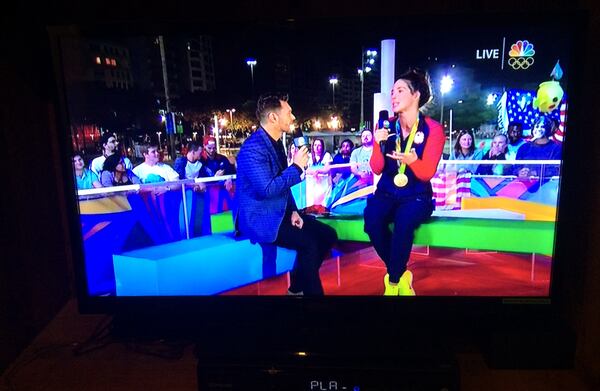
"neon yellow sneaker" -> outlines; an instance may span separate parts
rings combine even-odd
[[[416,294],[414,290],[412,285],[413,277],[412,272],[408,270],[406,270],[401,277],[398,284],[399,290],[398,295],[403,296],[416,296]]]
[[[394,285],[390,285],[389,280],[389,274],[384,275],[384,285],[385,289],[384,292],[384,296],[398,296],[399,294],[399,284]]]

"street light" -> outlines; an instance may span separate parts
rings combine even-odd
[[[360,123],[359,128],[361,131],[364,127],[364,79],[365,73],[369,73],[372,69],[371,66],[375,65],[375,58],[377,55],[377,50],[369,49],[365,52],[363,49],[361,52],[361,67],[358,71],[359,76],[361,84],[361,98],[360,119]]]
[[[330,127],[336,130],[337,130],[340,125],[340,122],[337,116],[332,116],[331,118]]]
[[[234,108],[230,108],[232,109],[227,109],[226,112],[228,112],[230,116],[230,122],[232,126],[233,124],[233,113],[237,110]]]
[[[157,131],[156,133],[158,137],[158,146],[160,150],[161,148],[161,133],[162,133],[161,131]]]
[[[487,97],[487,102],[486,102],[488,106],[491,106],[495,101],[497,97],[497,94],[490,93]]]
[[[254,82],[253,69],[257,64],[257,63],[256,59],[252,58],[248,58],[247,60],[246,58],[246,63],[249,67],[250,65],[251,75],[251,79],[252,95],[254,95]]]
[[[443,117],[444,99],[444,95],[450,91],[451,90],[454,83],[453,79],[448,75],[444,75],[442,79],[440,85],[440,91],[442,95],[441,102],[441,107],[440,122],[443,126]]]
[[[331,76],[329,80],[329,82],[332,86],[333,100],[333,106],[335,109],[335,86],[338,82],[338,80],[335,76]]]

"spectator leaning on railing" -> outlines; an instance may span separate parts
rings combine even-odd
[[[159,162],[159,153],[156,145],[142,145],[141,150],[144,157],[144,162],[134,168],[133,173],[138,176],[143,183],[151,183],[167,181],[174,181],[179,180],[179,174],[172,168],[169,165]]]
[[[77,190],[89,189],[102,187],[101,183],[99,182],[98,177],[94,172],[85,168],[83,159],[81,154],[75,154],[72,159],[73,163],[73,168],[75,180],[76,180]]]
[[[515,160],[518,151],[521,146],[527,142],[523,138],[523,133],[522,124],[514,121],[509,123],[507,132],[508,140],[507,150],[506,157],[507,160]]]
[[[200,177],[205,177],[209,176],[205,168],[200,159],[203,151],[201,145],[195,142],[191,142],[186,146],[186,155],[177,158],[174,164],[174,168],[179,175],[179,179],[192,179]]]
[[[129,185],[141,183],[140,179],[130,170],[128,170],[125,166],[124,158],[117,154],[109,155],[104,162],[100,179],[103,187],[105,187]]]
[[[475,139],[472,131],[468,130],[461,130],[457,138],[454,147],[450,154],[450,160],[481,160],[483,153],[483,141],[479,149],[475,149]],[[468,171],[474,174],[479,166],[476,164],[466,164],[464,165],[458,165],[458,171]]]
[[[108,156],[115,154],[121,154],[118,150],[118,142],[116,138],[113,134],[107,132],[102,135],[100,141],[102,145],[102,155],[92,160],[90,166],[90,170],[94,172],[96,175],[100,176],[103,169],[104,162]],[[131,170],[133,166],[130,160],[126,157],[123,158],[126,169]]]
[[[505,134],[497,134],[492,140],[491,148],[483,155],[482,160],[506,160],[506,156],[508,139]],[[482,164],[477,168],[476,174],[483,175],[510,175],[512,171],[511,166],[506,164],[496,164],[492,165],[488,164]]]
[[[553,126],[552,122],[548,117],[540,116],[534,125],[532,131],[532,137],[531,142],[525,144],[518,149],[516,160],[560,160],[562,157],[561,146],[548,138],[552,135]],[[538,176],[542,175],[542,165],[519,165],[515,167],[515,175],[522,179],[534,176]],[[560,173],[558,165],[546,165],[543,173],[545,177],[556,176]]]
[[[342,164],[346,164],[350,163],[350,159],[354,146],[353,141],[346,139],[342,141],[340,146],[339,153],[334,156],[332,163],[334,165]],[[335,168],[330,170],[330,174],[332,178],[332,183],[337,184],[340,179],[346,179],[352,174],[349,168]]]
[[[227,175],[231,175],[236,173],[235,167],[224,155],[217,153],[216,146],[216,139],[213,137],[208,137],[204,142],[204,150],[201,157],[201,162],[206,173],[206,176],[210,177]],[[224,183],[224,186],[227,191],[231,191],[233,187],[233,183],[231,179],[227,179]]]
[[[369,129],[364,129],[361,133],[361,146],[353,150],[351,154],[350,161],[352,163],[351,170],[354,175],[359,179],[365,180],[372,179],[372,171],[369,163],[373,150],[373,132]]]

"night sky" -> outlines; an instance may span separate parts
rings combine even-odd
[[[240,26],[213,35],[215,63],[217,71],[217,88],[230,91],[248,89],[250,85],[250,71],[244,60],[248,57],[255,57],[259,63],[255,68],[255,88],[258,92],[271,88],[272,83],[266,71],[277,57],[287,57],[294,63],[293,70],[301,72],[310,70],[309,78],[315,80],[315,85],[326,91],[331,91],[328,81],[329,75],[354,72],[360,65],[361,48],[374,48],[380,51],[380,40],[388,38],[396,39],[396,75],[410,66],[418,66],[430,71],[434,83],[446,69],[451,73],[451,65],[473,69],[474,81],[484,87],[526,88],[549,79],[552,68],[559,58],[565,75],[562,81],[564,86],[569,74],[569,34],[553,26],[529,26],[526,21],[517,28],[469,25],[448,23],[446,27],[426,28],[413,24],[358,28],[343,22],[324,22],[307,25],[300,23],[284,23],[275,29]],[[514,70],[505,64],[504,71],[500,70],[500,60],[476,60],[475,55],[477,49],[499,49],[501,57],[502,37],[506,37],[505,61],[511,44],[519,40],[529,40],[535,47],[535,63],[527,70]],[[460,81],[456,80],[458,89]]]
[[[166,30],[153,26],[145,26],[143,33],[152,38],[160,34],[168,35],[171,31],[191,36],[208,35],[212,37],[214,66],[216,79],[215,107],[238,107],[251,97],[250,67],[245,63],[248,57],[254,57],[258,63],[254,69],[254,96],[267,91],[282,90],[290,93],[290,102],[297,113],[310,114],[316,108],[322,109],[331,103],[332,90],[328,80],[331,75],[340,76],[339,92],[348,78],[359,79],[356,71],[360,66],[361,49],[373,48],[380,52],[381,39],[396,39],[396,76],[412,65],[427,70],[431,76],[435,99],[439,98],[439,82],[444,73],[450,74],[455,80],[454,88],[445,97],[447,104],[476,95],[484,99],[488,93],[501,94],[502,90],[513,88],[535,90],[539,83],[550,79],[550,73],[558,59],[565,74],[560,84],[567,90],[571,59],[576,57],[576,53],[571,53],[572,41],[568,26],[537,20],[517,19],[474,20],[434,19],[421,16],[417,19],[408,21],[398,18],[390,18],[383,20],[331,19],[209,25],[188,25]],[[518,40],[529,40],[535,47],[534,63],[528,70],[513,70],[505,63],[504,71],[500,69],[503,37],[506,37],[505,62],[511,45]],[[104,31],[112,31],[111,39],[125,42],[127,36],[141,35],[134,24],[121,29],[99,29],[93,33],[101,37]],[[378,92],[378,77],[380,66],[376,64],[374,72],[368,76],[371,90],[365,90],[365,118],[372,118],[369,109],[373,92]],[[499,49],[500,59],[476,60],[476,51]],[[356,122],[358,108],[354,107],[350,109]]]

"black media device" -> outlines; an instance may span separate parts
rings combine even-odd
[[[227,344],[216,345],[208,341],[197,346],[198,366],[198,391],[208,391],[229,390],[233,391],[253,389],[299,391],[382,391],[386,390],[405,391],[456,391],[460,389],[459,370],[454,353],[445,342],[435,337],[418,341],[408,338],[400,338],[394,341],[379,337],[365,338],[351,338],[342,330],[336,339],[333,333],[303,332],[299,329],[295,336],[275,332],[267,338],[276,338],[279,344],[278,349],[264,349],[266,336],[257,338],[249,342],[233,335]]]
[[[423,342],[434,336],[446,346],[465,338],[493,347],[507,335],[535,329],[543,333],[562,328],[562,306],[576,282],[568,271],[577,254],[581,228],[576,217],[586,213],[577,189],[590,178],[582,178],[577,166],[587,136],[579,103],[587,14],[520,14],[516,13],[453,15],[419,15],[380,18],[381,23],[366,30],[362,19],[249,19],[244,22],[220,23],[207,19],[168,23],[165,16],[112,23],[74,21],[49,28],[55,66],[61,164],[80,312],[114,314],[133,336],[151,331],[187,334],[198,341],[199,371],[217,389],[220,379],[257,379],[307,390],[329,390],[336,386],[384,389],[397,385],[393,372],[430,381],[440,375],[439,387],[454,387],[452,360],[439,360],[438,349],[426,349],[427,357],[399,342],[409,338]],[[335,228],[345,244],[321,268],[325,297],[287,297],[287,273],[293,269],[294,254],[276,248],[276,264],[267,274],[260,245],[232,237],[236,186],[224,188],[225,179],[201,178],[160,181],[160,175],[146,175],[140,168],[150,151],[172,167],[189,142],[215,137],[222,153],[234,162],[241,142],[260,127],[255,117],[256,99],[263,92],[288,90],[297,126],[308,137],[292,137],[296,146],[307,145],[312,138],[327,138],[333,146],[350,137],[357,145],[361,117],[377,122],[377,113],[391,110],[390,86],[381,86],[384,75],[397,76],[412,66],[427,70],[433,82],[433,101],[422,114],[444,125],[446,155],[472,130],[486,152],[494,137],[514,121],[522,122],[526,144],[539,117],[550,117],[555,125],[556,143],[560,143],[562,158],[544,161],[546,172],[522,182],[511,172],[491,175],[456,169],[472,163],[442,161],[435,178],[436,208],[433,218],[417,230],[415,238],[422,246],[410,256],[415,297],[383,297],[384,264],[373,251],[363,231],[364,203],[344,204],[350,212],[336,215]],[[128,186],[93,188],[94,175],[82,169],[102,160],[100,136],[112,133],[144,182]],[[326,177],[300,189],[296,203],[320,202],[331,188]],[[293,330],[310,319],[328,331],[318,341],[333,345],[319,345],[295,336]],[[291,348],[281,347],[281,340],[260,338],[268,324],[288,331]],[[536,345],[526,342],[492,356],[510,366],[519,364],[509,352]],[[220,349],[235,335],[258,343],[251,349],[242,344]],[[391,342],[371,349],[368,342],[376,333]],[[372,71],[358,78],[362,50]],[[559,63],[563,77],[553,83],[550,74]],[[327,81],[331,74],[340,74],[338,85]],[[84,159],[85,167],[76,166],[75,154]],[[175,127],[165,125],[168,117],[175,118]],[[204,193],[197,191],[200,181],[207,185]],[[386,322],[389,331],[374,327]],[[344,329],[350,337],[336,335]]]
[[[298,391],[385,391],[389,390],[402,391],[458,391],[460,382],[458,368],[455,361],[437,356],[427,356],[423,354],[408,355],[402,354],[390,356],[375,354],[356,353],[355,355],[343,354],[323,354],[316,352],[287,352],[276,351],[255,356],[247,357],[238,355],[221,358],[208,355],[200,355],[198,362],[198,391],[219,391],[223,390],[240,391],[252,389]]]

